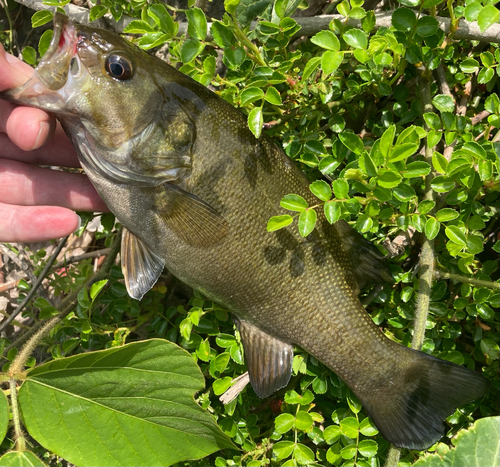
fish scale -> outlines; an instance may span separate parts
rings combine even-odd
[[[318,202],[309,190],[307,179],[266,135],[255,139],[241,113],[200,84],[110,32],[81,26],[56,12],[53,40],[32,78],[25,85],[1,94],[4,99],[54,112],[77,150],[82,167],[111,211],[124,226],[121,257],[126,286],[131,297],[139,299],[153,286],[165,266],[181,280],[230,310],[241,334],[250,381],[258,396],[266,397],[288,384],[292,370],[294,344],[304,348],[340,376],[360,400],[384,437],[396,446],[422,450],[432,445],[444,435],[443,420],[460,406],[485,394],[489,382],[478,373],[392,342],[378,329],[356,296],[365,284],[391,280],[388,264],[374,247],[342,220],[331,226],[320,211],[315,230],[304,240],[293,226],[276,232],[266,232],[267,219],[284,211],[279,202],[288,193],[300,194],[311,207]]]

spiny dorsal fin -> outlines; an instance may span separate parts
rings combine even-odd
[[[369,284],[374,284],[393,281],[392,276],[387,259],[380,253],[374,244],[367,240],[360,234],[353,229],[348,223],[342,220],[334,224],[340,236],[344,250],[347,255],[360,290]]]
[[[134,299],[141,300],[145,293],[155,284],[164,268],[165,261],[159,257],[153,252],[137,237],[127,229],[123,227],[122,234],[121,257],[122,272],[125,279],[125,284],[129,295]]]
[[[250,381],[255,392],[260,398],[265,398],[287,385],[290,379],[292,369],[293,353],[293,346],[269,335],[250,323],[243,321],[235,320],[242,340]]]
[[[228,230],[228,225],[226,220],[211,206],[196,196],[172,184],[166,183],[161,186],[165,189],[166,198],[165,203],[160,203],[154,206],[158,214],[168,225],[175,233],[178,237],[191,246],[200,247],[210,247],[218,244],[227,236]]]

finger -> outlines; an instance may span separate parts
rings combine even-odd
[[[0,157],[7,159],[20,161],[35,165],[49,165],[67,167],[79,167],[80,165],[75,151],[73,146],[67,137],[59,124],[58,124],[53,135],[46,144],[39,148],[29,151],[22,150],[12,142],[6,134],[0,133]]]
[[[34,72],[33,68],[17,59],[9,54],[6,53],[2,45],[0,43],[0,69],[3,71],[0,74],[0,91],[23,85]]]
[[[54,131],[56,125],[54,117],[39,109],[32,108],[21,106],[17,106],[8,102],[0,101],[0,131],[6,133],[15,145],[26,151],[38,148],[44,144]]]
[[[29,207],[6,205],[0,203],[0,242],[33,242],[44,241],[62,237],[68,235],[78,229],[80,224],[80,219],[75,212],[64,208],[49,206],[45,206]]]
[[[14,161],[4,159],[0,159],[0,202],[12,205],[37,206],[58,206],[80,211],[101,211],[108,212],[107,208],[86,176],[79,173],[72,173],[40,168]]]

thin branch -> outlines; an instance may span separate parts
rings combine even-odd
[[[46,264],[44,268],[41,273],[37,279],[33,284],[31,289],[21,303],[7,319],[0,324],[0,332],[4,330],[16,317],[20,313],[35,294],[50,270],[60,252],[66,243],[68,236],[67,236],[62,239],[54,252]]]
[[[295,19],[302,28],[295,37],[312,36],[321,30],[329,30],[329,23],[335,19],[345,22],[348,26],[361,27],[361,20],[346,19],[343,15],[322,15],[311,17],[299,17]],[[457,29],[452,37],[458,40],[462,39],[475,40],[482,42],[500,43],[500,24],[494,24],[481,34],[477,22],[471,22],[461,19]],[[95,27],[104,27],[119,33],[134,19],[124,15],[117,24],[109,14],[92,23]],[[85,25],[90,24],[89,17],[89,10],[68,3],[64,8],[69,17],[73,20]],[[374,13],[376,22],[374,27],[375,31],[382,27],[392,27],[392,11]],[[35,0],[14,0],[18,3],[38,11],[43,10],[55,11],[57,7],[45,5]],[[446,34],[450,33],[451,19],[442,17],[434,17]],[[178,35],[187,34],[187,23],[180,23]],[[257,23],[253,21],[250,26],[250,30],[254,29]],[[211,27],[211,23],[208,23],[208,31]],[[211,40],[210,34],[206,39]]]
[[[58,262],[54,267],[55,270],[62,268],[70,264],[78,262],[86,259],[93,258],[98,258],[102,256],[105,256],[109,254],[112,248],[105,248],[89,252],[76,256],[70,256],[70,257]]]
[[[434,272],[434,276],[439,279],[445,279],[451,280],[462,283],[466,283],[474,285],[478,287],[483,287],[492,289],[496,289],[500,291],[500,283],[490,282],[464,276],[456,274],[444,272],[445,271],[435,270]]]

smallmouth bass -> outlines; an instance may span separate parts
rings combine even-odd
[[[82,167],[112,212],[123,225],[122,266],[129,295],[139,300],[153,285],[166,266],[175,276],[233,312],[242,340],[251,383],[259,397],[266,397],[287,384],[292,371],[293,344],[299,345],[337,373],[358,397],[385,438],[396,446],[421,450],[434,444],[444,433],[443,420],[458,407],[485,394],[488,384],[481,374],[400,345],[386,338],[363,308],[357,296],[364,284],[391,279],[387,266],[376,250],[342,220],[331,226],[320,212],[316,229],[305,240],[292,228],[269,233],[264,229],[269,218],[279,212],[279,201],[288,193],[298,193],[311,205],[316,203],[307,180],[282,151],[264,135],[257,141],[247,127],[245,116],[197,82],[111,32],[77,25],[61,14],[55,14],[53,41],[32,78],[23,86],[1,94],[2,98],[55,113],[78,153]]]

